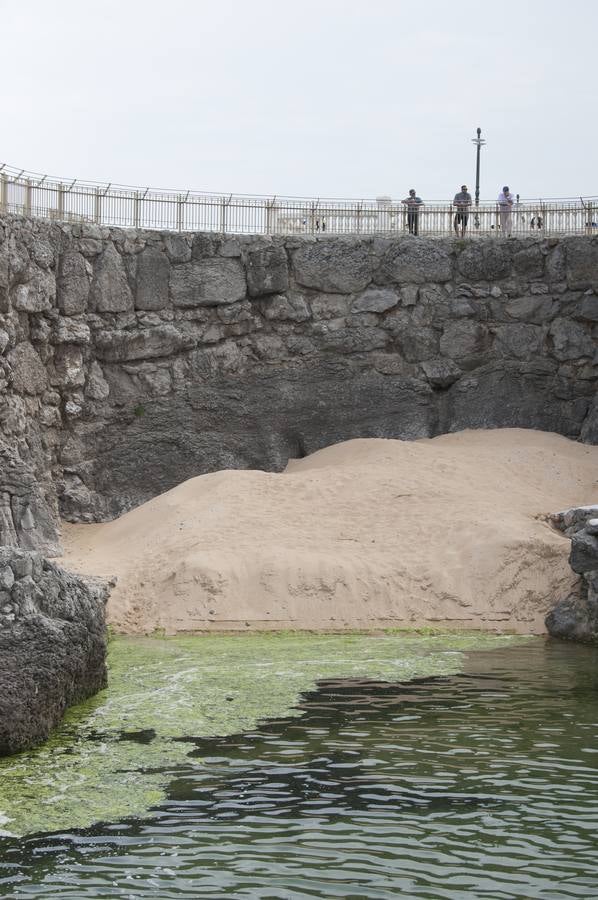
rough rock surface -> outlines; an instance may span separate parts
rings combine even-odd
[[[550,634],[556,637],[586,642],[598,642],[598,504],[569,509],[556,514],[552,518],[553,524],[571,538],[571,547],[569,562],[573,571],[581,576],[576,589],[558,603],[546,618],[546,625]]]
[[[590,237],[463,240],[404,237],[257,237],[166,233],[10,218],[0,219],[0,439],[38,484],[48,523],[59,513],[70,520],[89,522],[111,518],[196,475],[224,468],[282,469],[287,460],[352,437],[428,437],[465,428],[532,427],[598,443],[598,352],[598,239]],[[44,529],[30,529],[29,543],[0,479],[0,501],[10,542],[29,547]],[[48,533],[38,545],[47,551]]]
[[[104,609],[108,591],[102,583],[89,581],[67,573],[46,560],[38,553],[0,546],[0,716],[0,756],[20,751],[42,742],[60,720],[67,707],[92,695],[106,685]]]
[[[0,546],[19,547],[26,549],[37,549],[48,555],[55,555],[59,552],[60,544],[56,503],[51,484],[47,485],[45,491],[36,478],[29,464],[20,457],[16,451],[3,444],[0,439]]]

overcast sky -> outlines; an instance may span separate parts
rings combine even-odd
[[[472,139],[479,124],[488,143],[482,151],[481,199],[494,199],[503,184],[527,197],[598,195],[597,0],[452,0],[159,0],[1,0],[3,84],[1,162],[41,173],[156,187],[241,193],[368,198],[381,194],[402,197],[414,186],[425,201],[449,199],[464,181],[473,189],[476,169]]]

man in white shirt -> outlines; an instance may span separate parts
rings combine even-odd
[[[512,225],[512,209],[514,202],[514,198],[510,191],[508,186],[504,186],[500,194],[498,195],[497,202],[499,206],[500,226],[502,234],[507,237],[511,237]]]

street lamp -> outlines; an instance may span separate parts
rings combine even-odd
[[[481,138],[481,128],[477,127],[477,137],[471,141],[476,145],[476,175],[475,198],[475,203],[476,209],[479,205],[479,196],[480,174],[480,153],[481,147],[487,142]]]

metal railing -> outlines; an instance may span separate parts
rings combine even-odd
[[[225,234],[402,234],[408,232],[410,224],[406,206],[386,196],[373,200],[315,199],[289,197],[178,192],[54,178],[0,165],[0,213],[18,214],[74,223],[95,223],[100,225],[182,231],[207,231]],[[550,199],[521,199],[513,206],[510,221],[504,223],[513,235],[546,234],[598,234],[598,197]],[[447,236],[455,233],[455,209],[450,202],[424,203],[417,213],[417,232],[423,236]],[[501,235],[501,219],[498,204],[485,202],[469,210],[467,236]]]

